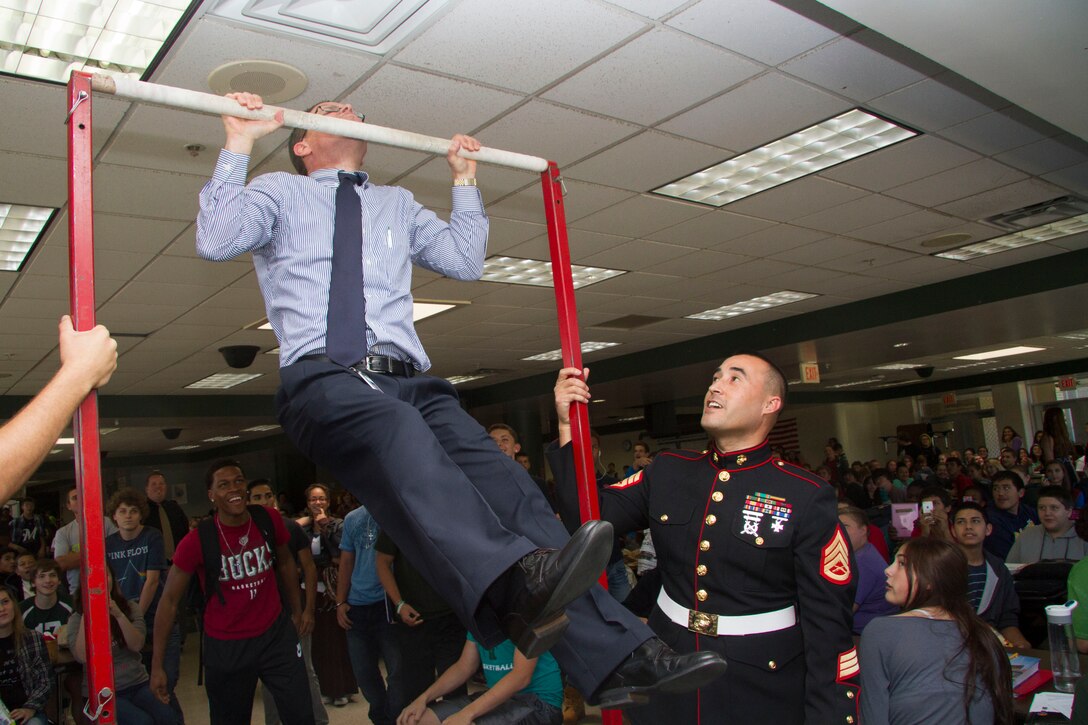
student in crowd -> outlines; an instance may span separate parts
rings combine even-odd
[[[1020,563],[1024,564],[1057,559],[1078,561],[1088,555],[1088,543],[1077,534],[1071,516],[1073,511],[1072,500],[1069,491],[1060,486],[1047,486],[1040,489],[1037,505],[1041,525],[1030,527],[1022,531],[1013,544],[1006,559],[1007,563]]]
[[[33,553],[23,552],[18,555],[16,561],[16,572],[19,578],[19,590],[17,599],[21,601],[34,595],[34,570],[37,563],[37,558]]]
[[[107,569],[107,585],[109,592],[110,633],[114,680],[114,698],[116,705],[116,721],[125,725],[175,725],[179,719],[174,709],[159,700],[148,686],[148,674],[141,660],[140,653],[146,638],[146,625],[139,603],[135,600],[125,600],[111,570]],[[86,639],[81,597],[76,598],[76,609],[68,623],[67,644],[76,662],[87,663]],[[84,697],[88,694],[85,678],[82,690]]]
[[[952,541],[950,514],[952,507],[951,495],[944,489],[936,485],[922,490],[920,497],[921,512],[915,526],[915,536],[921,536],[948,541]],[[927,502],[932,505],[932,510],[928,512],[925,511]]]
[[[49,725],[44,710],[53,680],[53,672],[42,635],[24,626],[16,601],[8,589],[0,587],[0,697],[6,705],[14,720],[22,725]]]
[[[1075,564],[1070,571],[1067,580],[1067,599],[1088,603],[1088,558],[1084,558]],[[1073,611],[1073,625],[1078,651],[1083,654],[1088,654],[1088,606],[1077,606]]]
[[[17,557],[18,553],[14,548],[6,547],[0,547],[0,585],[8,589],[16,601],[22,601],[22,581],[17,572]]]
[[[459,661],[443,673],[436,682],[404,709],[397,721],[397,725],[513,725],[560,725],[563,721],[562,711],[563,691],[562,680],[558,666],[549,652],[535,659],[526,659],[508,639],[491,650],[478,645],[470,634]],[[488,689],[473,696],[443,698],[439,703],[434,700],[465,684],[482,665]]]
[[[983,542],[988,539],[991,530],[986,511],[979,505],[973,502],[962,502],[953,510],[953,532],[956,543],[967,559],[967,593],[968,601],[981,618],[997,630],[1012,647],[1030,649],[1031,645],[1019,629],[1019,616],[1020,604],[1011,575],[1003,560],[983,548]]]
[[[32,629],[42,634],[54,635],[68,620],[73,611],[71,604],[59,596],[59,589],[61,585],[61,570],[57,561],[50,559],[38,560],[34,573],[35,595],[19,603],[23,622],[27,629]]]
[[[81,553],[81,533],[82,511],[79,501],[78,488],[74,486],[68,490],[66,498],[66,507],[73,517],[72,521],[57,530],[53,540],[53,554],[66,576],[68,593],[72,594],[79,589],[80,583]],[[103,516],[104,534],[108,536],[117,532],[117,527],[108,516]]]
[[[20,515],[13,519],[11,526],[11,545],[16,548],[32,555],[36,559],[44,556],[46,549],[46,525],[42,516],[35,513],[36,505],[34,499],[24,498],[20,504]]]
[[[885,600],[885,581],[884,572],[887,562],[868,540],[869,521],[867,515],[861,510],[846,504],[839,504],[839,519],[849,539],[856,559],[858,584],[853,607],[853,632],[860,635],[873,618],[894,614],[898,609]]]
[[[312,636],[315,620],[318,575],[310,549],[311,543],[297,522],[283,514],[277,509],[277,497],[268,479],[255,479],[247,484],[249,504],[263,506],[280,515],[289,535],[288,547],[292,554],[303,585],[302,590],[303,608],[298,633],[310,689],[315,725],[329,725],[329,716],[321,697],[319,681],[312,664]],[[274,698],[262,687],[262,699],[265,716],[265,725],[280,725],[280,720]]]
[[[968,563],[962,551],[952,544],[931,538],[909,540],[897,553],[895,561],[887,568],[887,600],[904,610],[902,614],[873,620],[862,635],[859,651],[861,667],[861,722],[866,723],[887,723],[892,725],[965,723],[1011,725],[1014,721],[1009,660],[997,638],[968,605],[966,588]]]
[[[1075,474],[1066,463],[1059,461],[1051,461],[1045,465],[1044,473],[1047,485],[1061,487],[1070,493],[1073,500],[1073,506],[1076,510],[1085,506],[1085,488],[1074,478]]]
[[[1039,442],[1043,453],[1043,462],[1048,463],[1055,460],[1062,461],[1071,461],[1075,453],[1065,422],[1063,409],[1056,407],[1049,407],[1044,411],[1043,420],[1043,436]]]
[[[1002,431],[1001,440],[1001,446],[1010,448],[1014,451],[1019,452],[1024,446],[1022,437],[1009,426],[1005,426]]]
[[[989,522],[992,526],[992,533],[987,535],[985,547],[988,552],[1004,560],[1011,548],[1017,535],[1030,526],[1039,524],[1039,519],[1035,510],[1022,502],[1025,484],[1023,479],[1016,471],[1002,471],[995,475],[992,486],[993,506],[989,508]]]

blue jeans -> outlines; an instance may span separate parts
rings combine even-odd
[[[25,721],[24,725],[49,725],[49,721],[43,711],[36,711],[29,719]]]
[[[348,614],[353,626],[347,632],[347,644],[353,671],[359,687],[370,706],[370,718],[375,725],[392,725],[405,705],[391,678],[388,689],[379,670],[379,659],[385,659],[387,672],[396,672],[400,666],[400,654],[393,627],[386,619],[386,604],[383,600],[369,605],[351,605]]]
[[[619,602],[623,602],[630,593],[631,589],[630,582],[627,576],[625,561],[621,558],[615,562],[607,566],[605,570],[608,584],[608,593]]]
[[[147,681],[116,693],[116,721],[125,725],[175,725],[178,721],[178,716],[170,706],[161,702],[152,692]]]
[[[181,631],[180,622],[175,621],[169,636],[164,654],[163,668],[167,678],[167,685],[170,698],[170,706],[176,714],[178,722],[184,722],[183,712],[175,694],[175,688],[180,676],[180,660],[183,637]],[[150,648],[141,653],[141,658],[145,668],[149,673],[151,670],[151,663],[152,655]]]

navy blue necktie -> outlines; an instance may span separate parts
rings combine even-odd
[[[346,366],[353,365],[365,357],[367,351],[365,317],[365,302],[363,290],[361,203],[354,186],[363,184],[361,174],[341,171],[339,175],[340,183],[337,190],[332,263],[327,320],[326,353],[333,362]]]

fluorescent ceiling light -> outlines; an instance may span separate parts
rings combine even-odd
[[[551,262],[500,256],[485,259],[482,281],[549,287],[553,286]],[[626,271],[571,264],[574,289],[594,284],[626,273]]]
[[[65,83],[72,71],[103,71],[139,77],[149,66],[184,14],[191,0],[4,0],[0,5],[0,71],[20,76]]]
[[[961,360],[983,361],[992,359],[1036,352],[1045,350],[1046,348],[1022,346],[1008,348],[960,356],[956,356],[952,359]]]
[[[74,437],[63,437],[56,440],[56,445],[74,445],[75,441]]]
[[[926,366],[921,364],[901,363],[893,363],[874,367],[875,370],[899,371],[908,370],[912,370]]]
[[[1083,214],[1078,216],[1047,224],[1011,234],[936,253],[933,256],[960,261],[965,261],[988,255],[999,253],[1088,231],[1088,214]]]
[[[466,383],[481,379],[488,376],[481,374],[476,375],[456,375],[447,377],[446,379],[450,384],[455,385]]]
[[[718,321],[775,307],[811,298],[817,297],[819,295],[786,290],[767,295],[685,316],[689,319],[711,320]]]
[[[620,345],[622,343],[608,342],[598,342],[588,341],[581,343],[581,353],[586,354]],[[521,360],[530,361],[557,361],[562,360],[562,350],[559,349],[523,358]]]
[[[261,377],[260,373],[243,374],[239,373],[217,373],[185,386],[186,389],[227,389],[256,378]]]
[[[1088,340],[1088,330],[1081,330],[1079,331],[1074,331],[1061,334],[1054,336],[1059,338],[1079,341],[1084,340]]]
[[[619,418],[615,421],[618,423],[625,422],[632,422],[641,420],[645,420],[643,415],[634,415],[636,416],[631,416]]]
[[[839,389],[880,382],[883,381],[885,376],[877,376],[872,378],[826,386],[830,389]]]
[[[205,439],[202,440],[205,442],[224,442],[237,439],[241,436],[233,435],[225,435],[223,436],[216,436]]]
[[[273,430],[280,428],[279,424],[266,424],[264,425],[258,425],[247,428],[240,431],[242,432],[265,432]]]
[[[192,444],[194,445],[181,445],[172,447],[166,450],[178,451],[183,450],[189,450],[199,448],[199,445]]]
[[[43,231],[57,210],[50,208],[0,203],[0,271],[19,271]],[[4,33],[3,13],[8,12],[0,5],[0,39]],[[0,40],[0,59],[4,53],[2,40]]]
[[[263,323],[259,324],[256,329],[262,330],[266,330],[270,331],[274,329],[273,328],[270,322],[266,319]]]
[[[893,348],[904,348],[910,345],[910,342],[899,342],[901,343],[897,343],[893,344]]]
[[[918,135],[915,131],[903,127],[859,109],[855,109],[653,190],[654,193],[718,207],[872,152]]]
[[[413,302],[413,322],[417,322],[423,319],[433,316],[453,308],[457,305],[450,303],[418,302]]]

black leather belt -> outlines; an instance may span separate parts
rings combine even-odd
[[[386,374],[404,377],[413,377],[419,373],[414,366],[404,361],[384,355],[368,355],[367,357],[348,367],[376,374]],[[315,353],[301,356],[299,361],[316,361],[336,364],[324,353]]]

